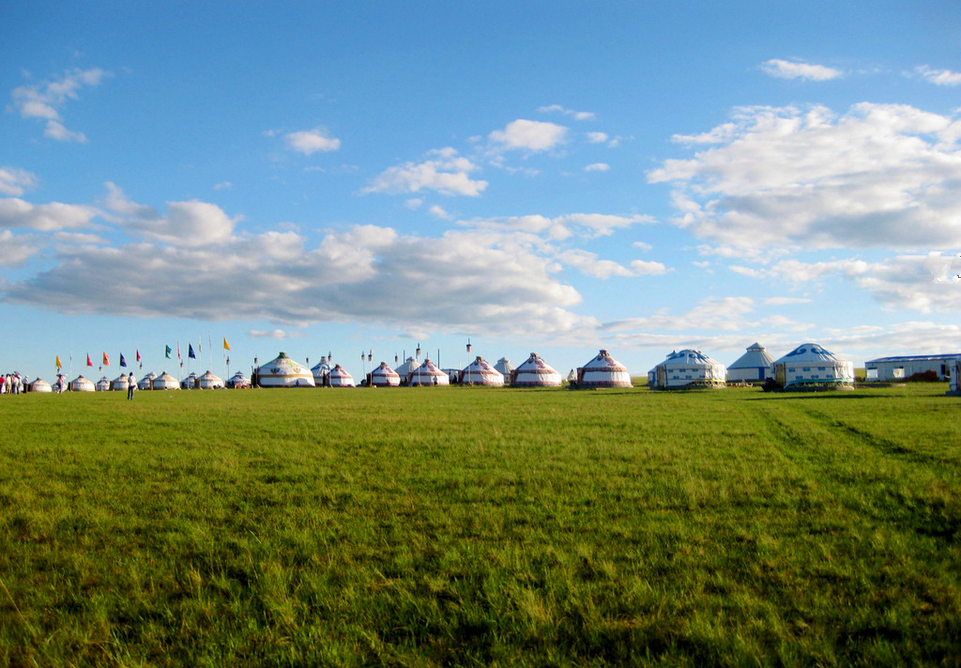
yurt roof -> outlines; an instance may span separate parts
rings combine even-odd
[[[809,342],[802,344],[776,361],[775,364],[812,362],[837,363],[843,361],[833,353],[825,349],[818,344]]]
[[[213,381],[222,381],[222,379],[211,371],[207,370],[201,377],[202,380]]]
[[[50,384],[40,378],[36,378],[31,384],[31,388],[35,391],[37,391],[37,388],[45,388],[46,392],[52,389]]]
[[[334,377],[348,378],[352,378],[351,373],[347,372],[338,362],[331,371],[331,376]]]
[[[622,364],[616,360],[609,354],[607,350],[602,349],[595,357],[581,368],[585,371],[628,372],[628,369]]]
[[[312,376],[311,372],[308,368],[296,361],[286,356],[285,352],[280,352],[276,358],[258,368],[258,374],[262,376]]]
[[[399,374],[386,363],[382,361],[378,367],[377,367],[371,372],[373,376],[399,377]]]
[[[517,372],[544,374],[559,374],[554,368],[541,358],[533,351],[527,360],[517,367]]]
[[[764,347],[756,342],[746,349],[746,353],[733,363],[727,367],[730,370],[769,367],[774,363],[774,358],[768,353]]]
[[[420,366],[420,363],[413,357],[408,357],[404,363],[397,367],[396,371],[398,374],[406,376]]]
[[[420,376],[424,375],[429,376],[447,376],[447,374],[440,369],[428,358],[421,365],[414,369],[412,373],[416,376]]]
[[[477,356],[475,360],[464,369],[465,372],[476,373],[486,373],[503,375],[495,367],[485,360],[481,356]]]
[[[325,371],[329,372],[331,368],[330,364],[326,356],[322,356],[320,362],[310,369],[315,373]]]
[[[721,366],[721,364],[712,358],[697,350],[691,349],[685,349],[680,351],[674,351],[665,358],[658,366],[674,367],[675,366]]]

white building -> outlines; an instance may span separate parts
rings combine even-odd
[[[578,368],[576,376],[577,388],[610,388],[615,387],[628,388],[632,387],[632,381],[628,369],[609,354],[607,350],[601,349],[599,354],[582,367]]]
[[[511,377],[511,387],[559,387],[562,383],[562,377],[555,369],[533,351],[527,360],[513,371]]]
[[[375,387],[396,387],[400,385],[400,375],[385,362],[382,361],[379,366],[372,371],[369,375],[369,385]]]
[[[896,381],[905,379],[917,374],[923,374],[929,372],[934,372],[939,380],[947,380],[953,378],[953,370],[956,362],[961,357],[961,353],[953,354],[885,357],[867,361],[865,365],[866,380],[881,381]]]
[[[336,364],[329,374],[329,383],[330,387],[354,387],[355,384],[352,375],[347,372],[340,364]]]
[[[424,363],[419,366],[412,371],[409,377],[408,386],[446,386],[450,383],[448,374],[440,369],[429,359],[425,359]]]
[[[713,388],[725,387],[726,369],[724,365],[697,350],[691,349],[687,349],[679,351],[674,351],[653,369],[653,383],[649,373],[649,386],[654,389]]]
[[[472,385],[493,386],[499,387],[504,385],[504,375],[481,357],[477,356],[474,362],[460,372],[460,384]]]
[[[739,359],[727,367],[727,382],[744,382],[763,381],[774,376],[773,369],[774,359],[763,346],[756,342],[746,349],[746,352]]]
[[[69,383],[69,390],[79,392],[94,392],[96,388],[93,382],[81,375],[80,375]]]
[[[775,381],[784,388],[798,388],[804,386],[831,386],[835,387],[854,386],[854,363],[842,359],[815,343],[805,343],[774,362]]]
[[[30,392],[48,393],[52,393],[52,388],[50,384],[37,377],[30,385]]]
[[[223,389],[225,386],[223,379],[213,373],[208,369],[198,380],[198,385],[200,389]]]
[[[256,372],[258,386],[264,388],[291,387],[316,387],[314,378],[310,369],[286,356],[285,352],[280,352],[278,357],[259,367]]]
[[[153,390],[180,390],[180,385],[176,379],[165,371],[153,380]]]

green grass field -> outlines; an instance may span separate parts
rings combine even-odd
[[[129,403],[124,393],[0,396],[0,666],[284,666],[881,665],[961,665],[961,399],[944,397],[945,384],[802,395],[768,394],[752,389],[681,393],[453,388],[141,392]]]

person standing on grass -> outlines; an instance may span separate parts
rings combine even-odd
[[[128,389],[127,400],[133,400],[135,392],[137,388],[136,380],[132,372],[128,375]]]

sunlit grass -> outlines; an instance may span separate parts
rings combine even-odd
[[[3,397],[0,407],[6,428],[0,454],[0,665],[461,665],[950,664],[961,660],[961,467],[961,403],[936,386],[790,396],[741,389],[707,392],[485,390],[464,388],[141,393],[131,403],[121,394]]]

